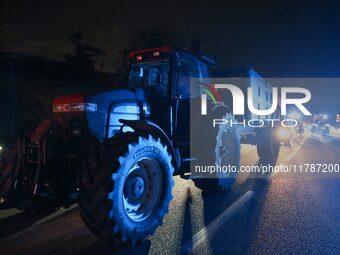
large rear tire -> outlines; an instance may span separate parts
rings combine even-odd
[[[167,150],[167,146],[163,145],[159,139],[156,141],[151,135],[147,138],[128,135],[123,135],[120,137],[116,137],[104,152],[98,149],[93,151],[93,153],[89,160],[88,168],[84,169],[81,180],[81,190],[79,202],[81,211],[81,215],[84,221],[93,234],[101,238],[113,242],[114,244],[133,243],[142,240],[148,236],[153,234],[159,225],[161,225],[164,217],[167,213],[169,203],[172,198],[172,189],[174,182],[172,177],[174,169],[171,163],[171,157]]]
[[[224,125],[219,125],[216,137],[216,141],[214,157],[215,157],[214,161],[215,165],[224,166],[230,165],[236,172],[219,172],[209,178],[205,178],[193,179],[196,187],[207,192],[224,191],[229,191],[234,184],[237,177],[238,172],[240,164],[240,137],[238,128],[234,126],[232,127],[226,124]],[[231,114],[227,113],[224,118],[227,120],[233,120],[235,123],[235,120]]]

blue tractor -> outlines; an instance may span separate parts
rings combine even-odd
[[[169,204],[172,198],[173,174],[188,178],[188,164],[191,160],[190,149],[189,109],[192,101],[199,100],[201,96],[190,94],[190,78],[202,79],[209,76],[209,68],[215,62],[204,56],[169,47],[152,48],[129,53],[126,73],[122,74],[122,81],[117,89],[90,94],[80,94],[63,96],[53,99],[53,118],[44,121],[32,134],[21,139],[3,157],[1,162],[0,193],[0,202],[2,207],[15,205],[18,200],[18,194],[24,194],[25,199],[35,200],[39,197],[48,197],[57,202],[57,206],[67,207],[73,202],[78,201],[82,218],[90,230],[97,236],[115,243],[135,243],[153,234],[167,213]],[[210,133],[215,144],[205,149],[214,161],[229,163],[238,166],[240,161],[240,143],[241,137],[237,127],[221,127]],[[200,189],[228,190],[234,183],[236,174],[228,176],[217,176],[211,179],[192,179]],[[233,118],[227,106],[213,111],[220,118]],[[259,146],[259,155],[265,157],[270,152],[263,146]],[[276,157],[279,149],[270,144],[272,156]],[[209,137],[208,131],[201,131],[200,136]],[[266,144],[270,141],[266,134]]]

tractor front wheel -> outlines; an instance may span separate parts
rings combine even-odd
[[[85,169],[82,175],[82,180],[80,200],[81,216],[89,228],[95,235],[118,244],[125,243],[135,243],[154,233],[158,226],[161,225],[164,217],[168,211],[169,202],[172,198],[172,189],[174,182],[172,177],[174,169],[171,163],[171,157],[166,147],[159,139],[157,140],[150,136],[148,138],[131,136],[125,136],[113,140],[112,145],[107,145],[105,151],[99,150],[95,151],[91,157],[87,169]]]

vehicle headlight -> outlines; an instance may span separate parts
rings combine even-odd
[[[280,141],[284,141],[289,139],[291,134],[291,130],[290,129],[281,127],[282,128],[277,129],[277,136]]]
[[[137,104],[125,104],[116,106],[112,109],[112,113],[125,114],[140,114],[140,109],[141,107]],[[143,104],[142,108],[143,112],[143,113],[146,117],[150,116],[150,109],[149,105]]]

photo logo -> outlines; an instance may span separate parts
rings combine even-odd
[[[223,105],[223,103],[220,95],[214,87],[214,86],[202,82],[198,82],[199,86],[200,84],[200,89],[203,94],[201,92],[201,99],[202,97],[201,104],[201,113],[202,115],[206,115],[207,113],[207,94],[213,102],[216,107],[219,103],[219,105]]]
[[[243,121],[236,122],[235,120],[217,119],[213,119],[213,128],[214,126],[227,124],[231,126],[235,125],[253,127],[274,126],[276,122],[280,122],[282,127],[296,127],[298,123],[297,119],[291,118],[286,118],[282,119],[280,116],[287,116],[287,107],[294,107],[300,111],[304,116],[312,116],[311,112],[303,105],[311,100],[311,93],[308,89],[300,87],[268,87],[266,93],[260,93],[260,88],[247,87],[244,91],[235,85],[227,83],[218,83],[211,85],[202,82],[198,82],[200,86],[201,98],[201,115],[208,115],[208,99],[213,102],[214,107],[225,105],[231,107],[233,116],[244,116]],[[232,102],[223,102],[224,93],[227,93],[232,96]],[[259,101],[262,101],[262,107],[260,107]],[[276,118],[272,118],[275,114]],[[253,94],[257,92],[259,94]],[[245,93],[248,95],[245,97]],[[278,93],[280,89],[280,94]]]
[[[243,91],[235,85],[227,84],[219,84],[209,85],[202,83],[201,84],[206,86],[200,89],[207,94],[201,94],[201,115],[207,115],[207,96],[208,94],[216,106],[217,103],[215,97],[217,97],[222,106],[222,102],[220,94],[218,94],[217,89],[227,89],[232,94],[233,100],[233,105],[232,110],[233,115],[245,115],[245,99]],[[281,115],[287,115],[287,105],[295,105],[304,115],[308,116],[312,115],[303,104],[309,102],[311,98],[311,94],[309,90],[304,88],[294,87],[281,87]],[[254,114],[262,116],[265,115],[269,115],[275,112],[278,106],[278,88],[274,87],[272,89],[272,104],[270,108],[261,110],[254,107],[253,88],[249,87],[247,90],[247,105],[250,112]],[[288,94],[292,93],[298,94],[302,94],[305,96],[302,98],[288,98]]]

